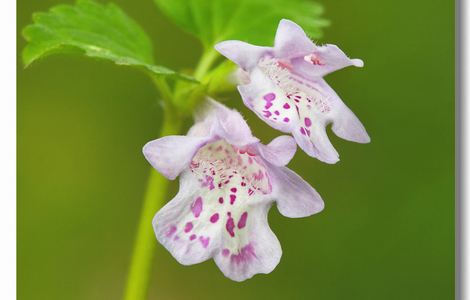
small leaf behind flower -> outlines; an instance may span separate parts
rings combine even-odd
[[[119,65],[126,65],[140,68],[154,75],[161,76],[168,76],[189,81],[196,81],[195,79],[162,66],[153,65],[152,46],[150,39],[138,24],[114,4],[102,5],[90,0],[80,0],[74,5],[59,5],[51,8],[49,12],[34,13],[33,18],[34,23],[27,26],[23,31],[23,35],[28,42],[23,52],[23,60],[26,66],[41,58],[54,53],[80,52],[87,56],[111,61]]]
[[[320,17],[323,12],[322,7],[317,3],[307,0],[186,0],[154,0],[161,10],[178,25],[188,32],[199,38],[205,47],[211,47],[218,42],[225,40],[235,39],[261,45],[271,45],[273,41],[273,35],[279,22],[283,18],[290,19],[302,26],[311,38],[319,38],[321,34],[321,28],[328,25],[328,21]]]

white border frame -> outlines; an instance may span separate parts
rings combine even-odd
[[[0,77],[2,98],[0,100],[0,135],[1,139],[0,156],[0,171],[0,234],[2,243],[0,249],[0,299],[16,299],[16,61],[17,57],[16,48],[16,1],[12,0],[0,1],[0,23],[2,42],[2,47],[0,47]]]

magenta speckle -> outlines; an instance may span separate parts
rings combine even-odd
[[[308,127],[310,127],[312,124],[311,120],[309,119],[311,118],[306,117],[304,120],[305,125]]]
[[[225,257],[227,257],[230,253],[229,249],[225,248],[222,250],[222,255]]]
[[[229,233],[231,237],[233,237],[235,236],[234,229],[235,228],[234,219],[229,215],[228,219],[226,223],[226,229],[228,233]]]
[[[275,112],[274,110],[274,114],[278,116],[280,115],[280,112],[276,110]]]
[[[234,187],[230,189],[232,191],[230,192],[236,193],[237,192],[237,188],[235,187]]]
[[[177,227],[175,225],[171,225],[166,234],[167,237],[171,237],[177,230]]]
[[[194,203],[192,204],[191,209],[193,214],[196,218],[200,216],[201,213],[203,208],[203,204],[202,199],[201,197],[197,197]]]
[[[231,262],[236,264],[238,265],[241,263],[245,263],[250,261],[254,258],[256,257],[255,250],[254,252],[254,248],[250,243],[245,246],[241,249],[240,250],[238,254],[232,254],[231,257]]]
[[[196,239],[196,235],[194,234],[192,234],[189,239],[192,241],[192,240]]]
[[[218,201],[221,205],[222,203],[223,205],[224,201],[223,197],[219,197]]]
[[[253,173],[253,178],[258,181],[261,181],[263,179],[264,175],[262,171],[260,170],[258,170],[258,173]]]
[[[289,123],[289,118],[286,117],[282,120],[287,123],[288,121]]]
[[[262,98],[266,101],[265,108],[265,109],[269,109],[273,104],[271,103],[273,102],[275,98],[275,94],[273,93],[269,93],[267,94]]]
[[[270,111],[266,110],[264,111],[263,112],[263,116],[267,118],[269,118],[272,114]]]
[[[219,214],[217,213],[213,214],[210,218],[210,222],[215,223],[217,222],[219,218]]]
[[[289,109],[290,107],[291,106],[287,103],[286,102],[283,106],[284,109]]]
[[[233,205],[236,199],[236,195],[232,194],[230,196],[230,204],[232,204]]]
[[[193,227],[193,226],[192,222],[187,222],[185,225],[184,232],[187,233],[191,231]]]
[[[302,127],[301,126],[300,131],[302,135],[306,135],[306,132],[304,128]]]
[[[214,183],[214,178],[210,176],[206,175],[205,174],[205,179],[202,183],[203,188],[204,187],[208,187],[211,191],[212,190],[215,188]]]
[[[210,239],[209,237],[203,238],[205,237],[201,236],[200,235],[199,240],[204,248],[207,248],[209,244]]]
[[[245,227],[246,225],[248,214],[247,212],[244,212],[241,216],[237,225],[238,228],[241,229]]]
[[[269,93],[265,95],[264,96],[263,98],[267,101],[273,101],[275,98],[276,97],[274,93]]]

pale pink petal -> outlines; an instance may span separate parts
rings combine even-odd
[[[207,142],[208,138],[204,137],[176,136],[167,136],[147,143],[143,148],[143,153],[148,162],[157,170],[167,178],[173,180],[186,168],[187,168],[192,158],[198,149]]]
[[[315,214],[323,210],[324,206],[323,200],[313,187],[312,187],[298,175],[296,173],[285,167],[281,167],[279,168],[271,168],[269,173],[273,183],[273,196],[276,200],[278,209],[282,215],[293,218],[304,217]]]
[[[362,60],[358,59],[349,59],[346,55],[337,45],[327,44],[326,45],[317,47],[307,55],[295,58],[292,62],[293,67],[296,73],[306,78],[313,79],[324,76],[337,70],[350,66],[363,67],[364,64]]]
[[[176,197],[157,213],[153,220],[153,224],[157,238],[179,262],[186,265],[198,263],[213,256],[225,275],[237,281],[245,280],[257,273],[268,273],[278,264],[281,255],[279,243],[267,225],[267,212],[273,201],[270,196],[272,188],[264,161],[250,147],[244,148],[235,147],[222,140],[210,143],[199,149],[190,164],[190,168],[180,176],[180,190]]]
[[[350,128],[343,126],[334,126],[335,130],[342,136],[359,141],[367,142],[367,135],[358,121],[332,89],[320,78],[310,81],[293,73],[273,59],[265,59],[260,62],[259,67],[252,71],[250,84],[238,87],[245,102],[260,118],[273,127],[284,132],[291,132],[302,149],[309,155],[328,163],[335,163],[339,160],[337,151],[333,147],[326,134],[325,128],[330,122],[341,124],[347,120],[347,124],[356,124]],[[269,102],[264,98],[270,95]],[[284,119],[290,121],[284,123]]]
[[[213,101],[208,99],[207,106],[197,118],[197,122],[190,130],[187,136],[170,136],[148,143],[144,148],[144,155],[154,167],[168,177],[173,178],[180,173],[180,189],[177,195],[156,214],[152,222],[157,239],[181,264],[190,265],[212,258],[227,277],[237,281],[243,281],[259,273],[270,273],[279,263],[282,252],[279,242],[269,227],[267,220],[268,211],[274,201],[278,202],[279,211],[287,217],[301,217],[315,213],[323,209],[323,203],[317,192],[296,174],[285,167],[295,153],[296,145],[292,137],[284,136],[278,137],[266,146],[260,144],[258,139],[253,137],[249,128],[239,113]],[[300,122],[302,105],[299,99],[285,96],[283,102],[269,105],[275,108],[279,105],[286,111],[281,115],[285,117],[290,110],[292,121],[289,130],[303,126],[312,127],[310,123],[304,120],[304,126]],[[314,139],[308,138],[308,143],[314,150]],[[271,94],[266,102],[273,102],[274,98]],[[257,112],[256,104],[252,109]]]
[[[200,184],[190,171],[185,171],[180,178],[180,188],[178,194],[159,211],[155,216],[152,222],[157,239],[175,258],[178,262],[184,265],[189,265],[199,263],[208,259],[214,255],[220,246],[220,228],[212,225],[209,219],[211,212],[209,205],[213,200],[208,198],[206,194],[200,187]]]
[[[324,81],[322,77],[334,71],[349,66],[363,67],[363,62],[359,59],[349,59],[341,49],[334,45],[317,46],[310,40],[301,27],[291,21],[285,19],[280,21],[276,35],[273,49],[250,45],[243,42],[232,41],[222,42],[216,49],[230,59],[241,65],[249,74],[249,83],[245,80],[238,87],[239,92],[245,104],[270,126],[280,131],[292,134],[300,147],[308,154],[328,163],[336,163],[339,159],[339,155],[329,140],[325,128],[328,124],[332,123],[332,129],[338,136],[347,140],[366,144],[370,139],[364,127],[358,119],[336,94]]]
[[[290,136],[279,136],[270,142],[268,145],[258,144],[258,148],[260,153],[263,158],[272,164],[276,166],[283,166],[287,165],[294,155],[296,151],[296,143],[294,139]]]
[[[346,106],[334,90],[323,80],[316,81],[319,88],[321,88],[331,101],[335,103],[336,110],[333,117],[329,120],[333,123],[332,130],[337,136],[349,141],[360,143],[370,143],[370,138],[366,130],[362,124],[352,111]]]
[[[332,131],[339,137],[346,140],[359,143],[370,143],[370,138],[366,130],[362,124],[352,111],[348,107],[344,106],[341,111],[338,117],[334,119],[332,127]]]
[[[221,42],[215,45],[215,49],[224,56],[238,65],[245,70],[250,70],[255,67],[259,59],[263,56],[272,52],[272,47],[264,47],[252,45],[241,41],[231,40]]]
[[[215,114],[210,115],[206,115],[207,111],[204,111],[204,117],[203,117],[199,114],[195,114],[195,124],[192,125],[187,134],[187,136],[196,137],[208,137],[211,135],[212,129],[214,126],[215,121],[216,123]]]
[[[306,152],[309,155],[317,158],[325,163],[334,164],[339,161],[339,155],[331,143],[326,133],[325,128],[319,125],[314,125],[309,129],[305,129],[305,127],[300,127],[293,131],[292,133],[294,137],[300,148]],[[310,130],[307,133],[306,130]]]
[[[278,26],[275,38],[275,56],[282,59],[288,60],[296,57],[308,55],[314,51],[315,47],[314,43],[312,42],[300,26],[293,22],[286,19],[280,21]]]
[[[253,206],[249,211],[246,223],[242,229],[237,229],[234,236],[227,235],[223,235],[221,244],[221,248],[214,257],[216,263],[226,277],[236,281],[243,281],[250,278],[256,274],[262,273],[266,274],[272,272],[279,262],[282,255],[282,250],[279,241],[269,227],[267,219],[267,215],[270,204]]]
[[[228,143],[241,146],[251,144],[260,141],[252,135],[251,130],[242,116],[239,112],[233,109],[230,109],[223,105],[213,100],[209,99],[209,102],[214,108],[217,121],[214,125],[212,133],[217,136],[224,138]]]
[[[288,98],[283,90],[274,84],[262,72],[259,68],[256,68],[251,72],[250,83],[246,85],[242,85],[238,87],[241,96],[245,104],[259,116],[264,121],[274,128],[287,133],[292,131],[298,121],[298,115],[295,109],[295,104],[292,99]]]

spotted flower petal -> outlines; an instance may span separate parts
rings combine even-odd
[[[198,148],[207,141],[207,137],[176,136],[168,136],[157,140],[152,141],[146,144],[143,149],[144,155],[154,168],[169,179],[174,179],[187,167]]]
[[[299,146],[309,155],[328,163],[336,163],[339,159],[339,155],[331,143],[326,133],[326,126],[331,123],[334,134],[344,139],[361,143],[368,143],[370,139],[362,124],[353,113],[327,84],[322,77],[329,73],[348,66],[363,67],[363,62],[359,59],[350,59],[335,45],[316,46],[299,26],[290,20],[281,20],[275,38],[274,47],[263,47],[251,45],[238,41],[225,41],[214,46],[220,53],[236,63],[249,75],[249,82],[238,86],[239,91],[245,104],[263,120],[275,129],[292,134]]]
[[[145,156],[157,170],[165,170],[164,175],[171,178],[180,172],[180,188],[178,194],[155,215],[153,225],[157,238],[181,264],[190,265],[212,258],[227,277],[237,281],[242,281],[260,273],[270,273],[279,263],[282,252],[279,241],[269,227],[267,217],[270,208],[275,201],[281,213],[290,217],[301,217],[320,212],[324,204],[318,193],[297,175],[285,166],[295,153],[295,143],[291,137],[286,136],[277,138],[267,145],[263,145],[254,137],[240,114],[212,101],[210,111],[190,129],[187,137],[179,136],[167,137],[151,142],[144,149]],[[173,157],[172,162],[177,161],[175,171],[168,172],[168,162],[164,159],[176,154],[182,155],[181,161]],[[184,141],[184,146],[173,143],[174,150],[168,141]],[[182,147],[188,148],[183,151],[176,149]]]

